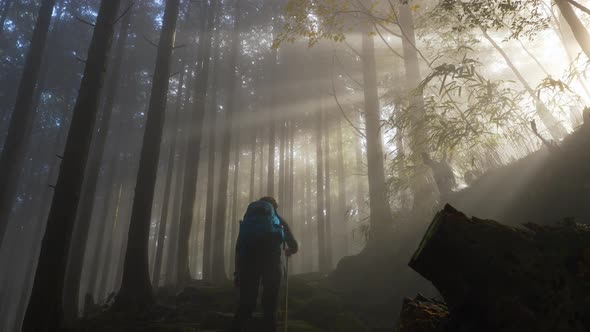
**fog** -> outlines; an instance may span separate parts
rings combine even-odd
[[[551,1],[529,1],[507,9],[497,1],[382,1],[222,0],[216,1],[0,0],[0,331],[15,331],[70,326],[87,311],[89,304],[141,308],[158,301],[159,288],[180,291],[199,280],[217,285],[231,281],[234,272],[235,244],[248,204],[264,196],[273,196],[299,244],[299,253],[290,260],[290,275],[337,275],[340,259],[369,252],[372,247],[395,251],[392,269],[403,266],[399,284],[393,279],[392,301],[401,304],[401,294],[433,289],[405,266],[436,212],[449,202],[468,214],[512,224],[529,221],[533,215],[513,210],[520,193],[537,180],[559,147],[583,126],[585,109],[590,97],[586,72],[589,64],[586,1],[580,1],[571,16]],[[581,199],[572,190],[573,205],[544,213],[557,221],[564,217],[588,218]]]

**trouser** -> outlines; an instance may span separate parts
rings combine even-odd
[[[254,261],[243,261],[240,267],[239,280],[240,278],[239,302],[232,325],[232,332],[238,332],[245,331],[246,325],[250,319],[256,307],[260,284],[262,284],[262,305],[264,314],[263,323],[264,327],[262,332],[273,332],[277,331],[277,314],[279,299],[279,294],[281,279],[281,265],[280,260]]]

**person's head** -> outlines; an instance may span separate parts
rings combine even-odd
[[[275,210],[278,209],[278,204],[276,200],[273,197],[267,196],[260,198],[259,201],[262,201],[270,203],[274,208]]]

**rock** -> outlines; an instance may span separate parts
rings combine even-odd
[[[590,330],[590,279],[588,275],[590,263],[590,227],[570,222],[549,226],[526,224],[524,228],[509,227],[493,221],[470,218],[448,205],[435,217],[420,246],[409,263],[411,267],[433,283],[445,299],[450,311],[450,331],[512,332],[541,332],[562,331],[581,332]]]

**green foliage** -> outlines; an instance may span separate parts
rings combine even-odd
[[[468,1],[462,0],[442,0],[439,5],[442,12],[456,17],[457,21],[453,24],[453,30],[460,33],[471,29],[480,27],[497,30],[508,28],[512,31],[510,37],[516,39],[523,36],[532,37],[549,26],[550,18],[550,14],[546,9],[546,5],[543,0],[472,0]]]
[[[286,20],[283,30],[274,41],[273,47],[277,47],[284,42],[293,42],[298,38],[302,38],[308,41],[310,47],[322,40],[331,40],[337,42],[342,42],[345,38],[345,33],[351,30],[354,25],[350,20],[350,14],[359,13],[359,8],[354,5],[355,1],[319,0],[320,1],[308,0],[289,0],[286,6]]]

